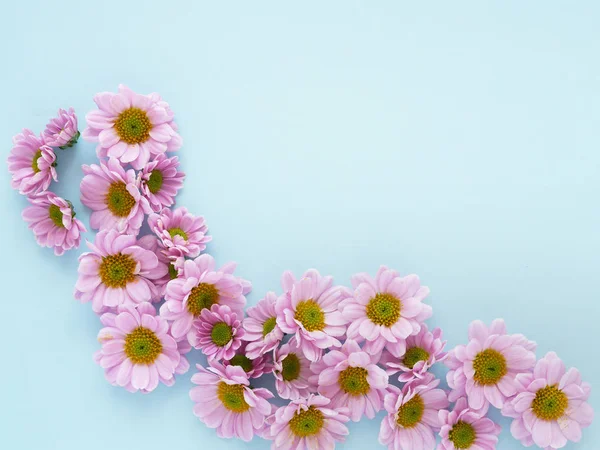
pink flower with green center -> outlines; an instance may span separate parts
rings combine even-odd
[[[174,204],[177,193],[183,186],[183,181],[185,177],[184,172],[178,171],[179,164],[178,157],[167,158],[164,154],[159,154],[153,160],[146,164],[139,174],[140,178],[140,185],[142,194],[147,198],[152,208],[155,212],[159,212],[164,208],[170,207]]]
[[[210,309],[206,308],[202,310],[200,316],[193,323],[195,331],[191,344],[194,348],[202,350],[209,360],[213,359],[220,360],[224,359],[228,360],[234,357],[237,351],[242,345],[242,338],[244,331],[236,313],[231,310],[227,305],[213,304]]]
[[[47,125],[43,133],[43,138],[46,144],[52,147],[57,147],[64,149],[71,147],[76,144],[80,135],[78,128],[78,124],[77,117],[72,107],[68,111],[59,108],[57,117],[51,119]]]
[[[239,366],[243,368],[249,378],[260,378],[262,375],[273,372],[273,365],[271,362],[271,355],[264,355],[254,358],[250,358],[247,351],[248,342],[243,342],[241,346],[237,350],[232,358],[228,360],[224,360],[223,363],[225,366],[230,365]],[[242,336],[243,339],[246,336]]]
[[[52,148],[44,143],[43,139],[36,136],[30,129],[23,129],[22,133],[18,134],[13,137],[13,146],[10,154],[7,160],[8,164],[8,169],[12,176],[11,186],[24,195],[33,195],[47,190],[53,180],[58,181],[57,173],[55,168],[56,164],[56,157]]]
[[[243,339],[249,342],[246,348],[247,355],[251,358],[257,358],[275,349],[279,344],[283,337],[283,333],[277,324],[276,319],[277,314],[275,308],[277,296],[274,292],[268,292],[264,298],[257,303],[258,304],[247,309],[247,317],[243,321],[243,325],[246,332]]]
[[[317,391],[317,386],[316,379],[313,379],[313,373],[311,370],[311,364],[294,341],[290,340],[289,342],[274,350],[273,365],[273,373],[276,380],[276,388],[277,392],[281,398],[294,400],[300,398],[304,398]]]

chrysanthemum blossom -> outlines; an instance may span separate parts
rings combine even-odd
[[[144,306],[137,310],[134,304],[120,307],[120,312],[116,315],[111,313],[102,321],[107,325],[98,333],[98,341],[102,344],[102,348],[97,352],[94,359],[105,371],[106,378],[111,384],[123,387],[132,392],[139,390],[143,392],[151,392],[157,387],[159,382],[169,385],[173,385],[174,375],[179,364],[181,356],[176,342],[169,334],[169,326],[166,320],[153,314]]]
[[[421,324],[421,329],[418,334],[409,336],[406,341],[406,349],[404,353],[398,357],[393,355],[386,350],[383,350],[379,364],[385,367],[387,372],[390,376],[399,372],[398,380],[401,382],[407,382],[415,378],[422,378],[436,362],[442,361],[446,358],[447,353],[443,351],[446,343],[447,342],[442,340],[442,333],[441,329],[437,328],[430,332],[425,324]]]
[[[449,396],[450,401],[456,401],[459,397],[467,396],[470,408],[485,414],[490,403],[497,408],[501,408],[505,402],[516,394],[516,385],[515,378],[518,374],[530,371],[536,363],[535,354],[530,350],[531,344],[522,335],[490,334],[488,329],[479,321],[473,321],[469,327],[469,345],[459,345],[450,352],[445,363],[451,370],[447,373],[447,383],[452,390]],[[495,328],[501,329],[496,322]]]
[[[61,255],[68,250],[79,247],[81,237],[81,233],[87,231],[82,222],[75,218],[75,213],[70,202],[49,191],[28,197],[28,199],[32,206],[25,208],[22,214],[23,219],[29,223],[29,228],[32,229],[38,243],[41,246],[53,248],[56,255]]]
[[[202,216],[197,217],[189,213],[185,207],[179,207],[174,210],[164,209],[159,213],[152,213],[148,218],[148,224],[150,228],[158,237],[168,256],[173,257],[186,257],[193,258],[199,255],[206,247],[206,243],[213,239],[206,234],[208,229]]]
[[[339,305],[344,318],[349,322],[347,337],[358,341],[367,340],[364,349],[370,353],[380,353],[384,347],[396,356],[404,355],[406,338],[419,332],[422,322],[431,316],[433,310],[430,306],[422,303],[429,293],[429,288],[421,286],[419,279],[416,275],[402,277],[395,271],[382,266],[377,273],[375,279],[365,273],[358,274],[352,277],[353,294]]]
[[[231,359],[223,361],[224,366],[233,365],[242,367],[250,379],[251,378],[258,378],[267,373],[271,373],[273,370],[273,365],[271,361],[271,354],[266,354],[252,359],[248,356],[247,349],[248,342],[243,342]]]
[[[179,164],[178,157],[167,158],[164,154],[159,154],[153,160],[146,164],[139,174],[141,191],[143,195],[147,198],[153,210],[158,212],[173,205],[178,191],[183,187],[183,181],[185,177],[184,172],[178,171]]]
[[[99,165],[83,165],[82,168],[85,175],[80,184],[81,202],[92,210],[90,224],[92,228],[97,230],[114,229],[127,234],[137,235],[143,223],[145,215],[151,212],[148,200],[142,196],[139,190],[139,185],[133,170],[125,170],[116,159],[111,159],[106,163],[101,161]]]
[[[79,261],[79,276],[75,288],[75,298],[83,302],[92,302],[92,309],[97,313],[103,313],[108,308],[114,308],[124,304],[134,304],[149,301],[155,296],[153,280],[163,277],[168,270],[166,264],[160,263],[154,253],[139,246],[135,236],[121,234],[115,230],[107,230],[97,233],[94,243],[86,243],[91,251],[80,256]]]
[[[58,181],[57,173],[55,168],[56,164],[56,156],[52,148],[44,143],[42,138],[38,137],[29,129],[25,129],[21,132],[13,137],[13,146],[10,154],[7,160],[8,164],[8,169],[12,176],[11,186],[24,195],[33,195],[47,190],[53,180]]]
[[[318,392],[331,400],[330,407],[336,409],[346,406],[350,411],[349,415],[351,420],[355,422],[359,421],[364,415],[371,420],[382,407],[384,398],[387,392],[388,376],[383,369],[377,366],[377,356],[365,353],[354,340],[348,339],[342,346],[340,350],[332,350],[324,355],[322,361],[324,363],[325,369],[319,371],[318,380]]]
[[[245,296],[251,289],[251,284],[247,281],[233,275],[236,266],[235,263],[228,263],[217,270],[214,258],[206,253],[193,260],[186,260],[181,273],[167,284],[165,296],[165,303],[161,306],[160,315],[173,322],[172,327],[172,334],[178,340],[186,336],[193,346],[195,339],[195,331],[192,326],[194,320],[199,317],[202,311],[206,308],[210,309],[213,304],[226,305],[234,312],[242,317],[246,300]]]
[[[592,424],[594,412],[588,401],[591,391],[590,385],[582,380],[578,370],[572,367],[567,371],[564,364],[554,352],[550,352],[537,362],[532,373],[517,374],[517,395],[503,406],[502,414],[515,419],[511,425],[511,434],[525,446],[535,445],[548,450],[564,448],[569,441],[580,442],[582,435],[582,429]]]
[[[206,308],[202,310],[200,316],[193,323],[195,331],[193,341],[189,343],[197,349],[201,349],[208,359],[215,359],[220,360],[233,358],[242,344],[242,337],[244,333],[241,322],[236,313],[231,310],[229,306],[225,305],[213,304],[210,309]]]
[[[183,269],[185,258],[181,257],[177,258],[169,258],[163,248],[159,243],[158,239],[154,234],[149,234],[138,239],[138,245],[145,249],[153,252],[157,257],[160,263],[167,265],[168,269],[167,273],[162,277],[158,279],[152,280],[156,288],[155,293],[156,294],[152,300],[154,303],[162,300],[165,294],[168,282],[177,277]]]
[[[118,93],[105,92],[96,94],[94,100],[99,109],[89,112],[86,116],[87,128],[82,132],[84,139],[94,142],[98,142],[97,153],[100,158],[108,157],[118,159],[123,165],[130,164],[137,170],[142,169],[153,156],[176,150],[181,146],[181,139],[175,130],[173,122],[173,113],[165,102],[153,95],[143,95],[135,93],[125,86],[120,84]]]
[[[316,392],[317,388],[316,379],[314,381],[310,362],[304,355],[301,350],[293,340],[274,350],[273,365],[273,373],[276,380],[276,388],[277,392],[281,398],[294,400],[300,398],[305,398],[310,394]]]
[[[449,403],[445,392],[437,388],[439,381],[429,374],[422,379],[416,379],[404,385],[402,390],[390,385],[389,391],[384,400],[384,406],[388,414],[383,420],[380,427],[379,442],[390,450],[434,450],[436,443],[435,433],[439,430],[441,425],[438,416],[439,411],[448,407]]]
[[[333,287],[333,278],[329,276],[321,276],[318,271],[312,269],[305,272],[301,279],[292,283],[291,290],[279,297],[276,304],[277,324],[284,333],[291,334],[307,358],[312,361],[320,360],[324,349],[341,346],[340,342],[336,337],[344,336],[346,329],[346,322],[337,308],[343,292],[340,287]],[[294,277],[288,272],[284,274],[283,279]]]
[[[246,312],[248,317],[243,320],[243,325],[246,332],[243,339],[249,341],[246,349],[246,353],[249,358],[257,358],[271,351],[277,347],[283,338],[283,333],[276,322],[277,316],[275,308],[277,296],[274,292],[268,292],[265,297],[258,302],[257,305],[248,308]]]
[[[275,411],[274,420],[270,427],[269,436],[273,440],[271,450],[301,450],[308,449],[331,450],[335,448],[336,442],[344,442],[345,438],[349,433],[348,428],[344,425],[348,420],[349,411],[345,408],[333,409],[330,405],[330,400],[322,396],[311,395],[306,399],[299,399],[291,401],[288,405],[279,408]]]
[[[226,367],[213,360],[207,368],[197,365],[199,372],[192,376],[192,382],[198,385],[190,390],[190,398],[195,402],[194,413],[200,420],[210,428],[215,428],[218,436],[224,438],[230,438],[237,437],[247,442],[251,440],[255,434],[262,434],[267,416],[271,414],[271,404],[267,401],[274,396],[269,390],[262,388],[251,388],[248,376],[241,367],[232,365]]]
[[[440,421],[441,426],[440,435],[442,439],[440,444],[437,450],[495,450],[499,435],[501,431],[501,427],[493,422],[492,420],[469,408],[466,400],[463,396],[456,403],[452,411],[444,410],[440,411],[438,416]]]
[[[51,147],[57,147],[64,149],[71,147],[76,144],[80,135],[78,128],[78,122],[77,117],[72,107],[67,111],[59,108],[57,117],[51,119],[47,125],[43,133],[44,142]]]

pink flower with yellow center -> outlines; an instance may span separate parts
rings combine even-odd
[[[192,342],[190,342],[194,348],[201,349],[210,361],[212,359],[220,360],[233,358],[242,344],[242,338],[244,331],[241,325],[241,321],[236,314],[226,305],[213,304],[210,309],[206,308],[202,310],[200,316],[193,323],[195,331]]]
[[[145,166],[139,174],[140,180],[141,192],[148,200],[152,208],[155,212],[159,212],[164,208],[170,207],[174,204],[177,193],[183,186],[183,181],[185,177],[184,172],[178,171],[179,164],[178,157],[167,158],[164,154],[159,154]]]
[[[275,308],[277,296],[274,292],[268,292],[264,298],[257,303],[258,304],[247,309],[247,317],[243,320],[243,325],[246,332],[243,339],[249,342],[246,348],[247,355],[251,358],[256,358],[266,354],[276,348],[283,338],[283,333],[276,323],[277,314]]]
[[[316,378],[314,380],[310,362],[305,356],[297,345],[295,341],[290,340],[289,342],[274,350],[273,365],[273,373],[276,380],[276,388],[277,392],[281,398],[294,400],[299,398],[306,397],[310,394],[316,392],[317,388]]]
[[[10,154],[7,160],[8,164],[8,169],[12,176],[11,186],[24,195],[33,195],[47,190],[53,180],[58,181],[57,173],[55,168],[56,164],[56,157],[52,148],[44,143],[43,139],[36,136],[31,130],[25,129],[21,132],[13,137],[13,146]]]

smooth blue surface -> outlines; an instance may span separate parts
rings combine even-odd
[[[188,177],[177,203],[205,216],[214,239],[208,250],[221,262],[239,261],[238,273],[254,283],[251,305],[269,289],[278,289],[281,272],[315,267],[344,284],[355,271],[375,272],[382,262],[406,273],[418,273],[432,291],[433,325],[442,326],[451,346],[465,341],[470,320],[505,317],[512,332],[523,332],[539,344],[538,357],[553,349],[593,384],[592,406],[599,410],[600,364],[598,357],[600,238],[600,46],[598,2],[588,1],[427,2],[328,2],[28,1],[3,4],[0,20],[0,85],[3,115],[0,124],[3,159],[9,154],[11,136],[25,126],[39,132],[58,107],[74,106],[81,119],[93,106],[92,97],[97,91],[115,90],[121,81],[139,92],[159,91],[174,109],[185,145],[179,154]],[[60,258],[37,246],[19,216],[27,201],[10,189],[6,170],[0,172],[3,310],[0,332],[0,448],[8,450],[167,450],[267,448],[267,442],[222,441],[191,414],[189,373],[170,388],[161,387],[151,395],[132,395],[105,382],[101,369],[92,362],[99,323],[89,307],[72,299],[78,251]],[[58,171],[62,182],[52,188],[72,200],[86,224],[90,213],[79,203],[80,164],[95,162],[94,145],[82,142],[75,150],[61,153]],[[344,449],[378,448],[379,419],[353,424]],[[585,430],[583,443],[568,449],[596,450],[600,441],[598,425]],[[505,428],[498,450],[521,449]]]

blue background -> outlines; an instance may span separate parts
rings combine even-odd
[[[214,239],[208,249],[220,262],[239,261],[238,273],[254,283],[251,305],[268,290],[278,289],[281,272],[315,267],[344,284],[355,271],[375,272],[382,262],[405,273],[417,273],[432,290],[433,325],[442,327],[451,346],[465,341],[470,320],[505,317],[511,332],[523,332],[539,344],[538,357],[553,349],[595,387],[590,403],[599,410],[600,368],[598,353],[600,230],[600,101],[600,7],[594,1],[427,2],[305,2],[37,1],[5,3],[0,19],[1,93],[3,111],[0,134],[5,159],[11,147],[11,136],[26,126],[39,133],[58,107],[74,106],[81,120],[94,106],[92,98],[97,91],[115,91],[121,81],[140,93],[159,91],[173,108],[185,143],[179,154],[188,177],[177,203],[206,218]],[[161,387],[152,395],[133,395],[105,383],[102,370],[92,362],[99,323],[89,307],[73,301],[78,250],[58,259],[47,249],[38,248],[19,215],[27,201],[10,189],[7,170],[0,173],[3,309],[5,315],[0,324],[0,447],[4,449],[115,449],[178,450],[267,448],[267,442],[222,441],[193,416],[188,373],[172,388]],[[86,224],[90,213],[79,203],[80,164],[95,162],[94,144],[84,143],[58,156],[61,182],[52,189],[72,200]],[[376,448],[380,417],[351,425],[345,449]],[[598,449],[600,431],[596,424],[585,431],[579,449]],[[504,425],[498,450],[521,449]]]

